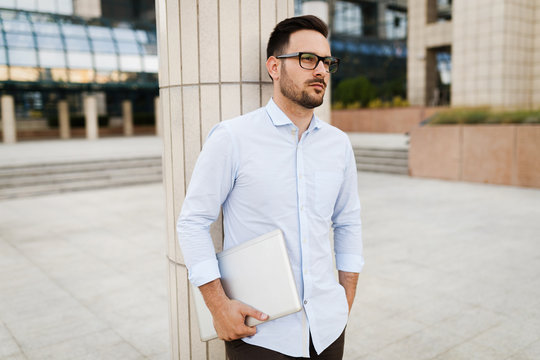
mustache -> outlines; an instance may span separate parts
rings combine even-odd
[[[325,89],[327,86],[326,82],[322,79],[311,79],[313,80],[309,80],[305,82],[309,85],[315,83],[319,83],[323,85]]]

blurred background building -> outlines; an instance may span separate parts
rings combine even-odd
[[[100,125],[105,128],[121,128],[127,100],[135,124],[154,126],[154,100],[158,93],[158,64],[155,25],[155,0],[0,0],[0,91],[3,96],[9,95],[13,100],[17,131],[20,137],[34,136],[38,133],[46,137],[58,137],[58,104],[60,100],[67,100],[72,127],[84,126],[84,98],[92,94],[96,101]]]

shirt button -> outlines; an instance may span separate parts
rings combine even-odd
[[[308,301],[309,300],[304,300],[304,305],[307,305]]]

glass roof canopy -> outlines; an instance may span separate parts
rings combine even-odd
[[[79,17],[14,10],[0,9],[0,83],[10,83],[17,82],[47,84],[66,87],[86,85],[144,87],[157,88],[158,57],[155,30],[129,27],[113,27],[101,19],[85,20]]]

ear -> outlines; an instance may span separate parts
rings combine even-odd
[[[272,56],[271,56],[267,59],[266,64],[266,66],[268,73],[273,80],[278,80],[280,76],[280,67],[281,63],[280,62],[276,57]]]

